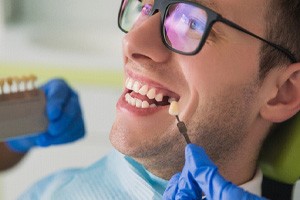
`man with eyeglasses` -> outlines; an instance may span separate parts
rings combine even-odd
[[[258,156],[263,143],[273,125],[287,120],[298,113],[300,108],[300,71],[299,56],[300,38],[298,32],[300,25],[300,0],[287,1],[281,0],[263,1],[259,0],[245,1],[232,0],[224,1],[198,0],[194,1],[176,0],[122,0],[118,20],[120,29],[126,33],[123,41],[125,82],[125,89],[118,102],[116,118],[110,134],[110,140],[117,150],[89,168],[64,171],[44,179],[23,197],[29,199],[188,199],[228,200],[233,199],[262,199],[260,189],[263,176],[257,166]],[[176,118],[168,114],[169,102],[177,101],[180,108],[179,119],[185,122],[192,144],[186,145],[183,136],[178,133]]]

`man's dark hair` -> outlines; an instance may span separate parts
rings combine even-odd
[[[266,39],[275,43],[287,49],[294,54],[298,61],[300,57],[300,0],[269,0],[267,11],[266,19],[267,23],[266,28]],[[291,62],[283,53],[279,51],[267,44],[263,44],[261,49],[260,70],[260,77],[263,79],[272,68],[284,66]]]

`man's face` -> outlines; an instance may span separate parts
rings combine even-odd
[[[184,149],[185,143],[176,126],[176,118],[168,114],[168,105],[157,105],[153,107],[141,102],[145,101],[156,104],[153,100],[149,100],[146,96],[133,91],[144,87],[143,92],[154,88],[158,100],[161,93],[164,97],[163,103],[169,98],[177,99],[181,110],[179,118],[187,124],[188,134],[192,142],[204,147],[213,160],[218,163],[224,162],[239,149],[249,135],[256,124],[261,103],[260,96],[261,86],[258,82],[260,41],[221,23],[216,23],[205,44],[201,51],[193,56],[186,56],[175,53],[166,48],[162,42],[160,31],[160,14],[155,14],[133,28],[124,38],[123,43],[125,80],[127,87],[118,102],[116,119],[111,132],[110,139],[115,148],[123,153],[131,156],[141,162],[149,169],[157,167],[180,168],[184,160]],[[211,8],[218,12],[224,17],[242,26],[256,34],[264,37],[264,25],[265,1],[257,0],[248,1],[244,0],[230,0],[222,1],[214,1],[218,8]],[[128,92],[131,100],[126,100],[125,95],[128,99]],[[142,104],[147,108],[138,108]]]

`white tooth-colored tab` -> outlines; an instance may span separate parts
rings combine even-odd
[[[158,102],[161,102],[163,99],[163,95],[164,94],[160,93],[159,94],[155,96],[155,100]]]
[[[130,90],[132,90],[133,85],[134,81],[130,78],[127,83],[126,88]]]
[[[138,99],[136,99],[136,105],[134,105],[138,108],[141,108],[142,106],[142,100]]]
[[[154,99],[156,94],[156,90],[157,89],[153,88],[149,90],[147,94],[147,97],[150,99]]]
[[[178,102],[174,101],[172,102],[171,103],[169,109],[169,113],[170,115],[175,116],[179,115],[179,109]]]
[[[129,80],[129,79],[128,77],[125,82],[125,86],[126,88]]]
[[[137,81],[135,81],[133,85],[132,90],[137,93],[138,93],[141,87],[141,84]]]
[[[171,96],[168,100],[169,103],[173,103],[171,102],[176,101],[176,99],[172,97]]]
[[[149,104],[147,101],[143,101],[142,104],[142,108],[149,108],[150,105]]]
[[[146,95],[147,94],[149,89],[148,85],[143,85],[140,89],[138,93],[142,95]]]

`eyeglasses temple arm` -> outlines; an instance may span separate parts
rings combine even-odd
[[[264,42],[277,49],[285,54],[290,59],[292,63],[296,63],[297,61],[297,60],[293,54],[289,51],[282,47],[278,45],[268,41],[264,39],[259,36],[254,34],[240,26],[228,20],[227,19],[220,16],[217,21],[219,21],[225,24],[226,24],[231,27],[241,31],[247,34]]]

